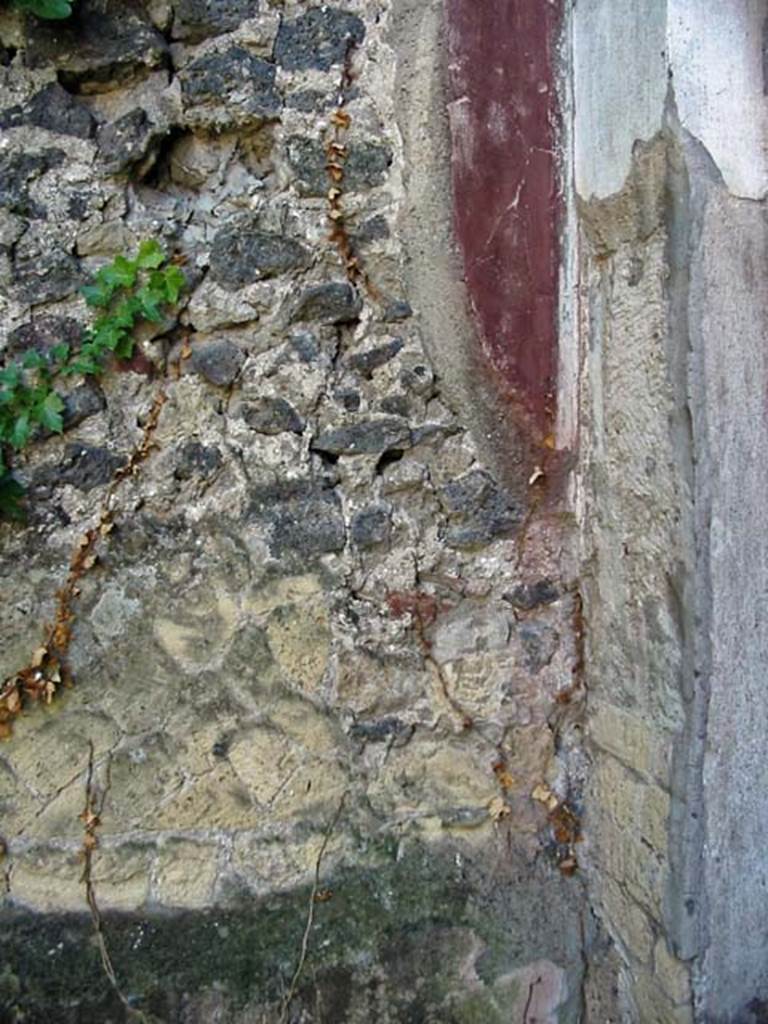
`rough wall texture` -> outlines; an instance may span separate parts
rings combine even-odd
[[[765,434],[765,325],[768,320],[768,291],[763,274],[756,270],[768,250],[767,204],[734,197],[708,156],[690,139],[687,156],[697,173],[692,194],[695,254],[691,261],[689,312],[697,368],[696,399],[699,443],[697,449],[700,546],[708,553],[708,570],[697,584],[710,600],[704,638],[710,676],[706,746],[702,752],[702,785],[706,819],[703,853],[703,911],[701,952],[696,971],[698,1007],[713,1021],[758,1020],[768,1012],[768,885],[764,852],[765,812],[756,809],[753,795],[768,782],[764,752],[767,721],[763,682],[768,646],[765,624],[767,551],[761,512],[768,496],[768,476],[762,456]],[[745,948],[744,934],[755,936]]]
[[[621,193],[582,207],[584,233],[582,328],[591,341],[584,374],[592,393],[581,425],[594,444],[584,450],[585,512],[589,538],[584,586],[587,633],[586,664],[590,690],[589,736],[594,747],[590,833],[599,905],[628,965],[621,979],[623,1020],[656,1021],[689,1020],[690,995],[686,972],[668,955],[665,933],[665,895],[670,883],[671,756],[685,719],[682,695],[685,572],[691,568],[689,494],[685,491],[674,433],[676,415],[668,349],[666,188],[667,144],[661,138],[637,150],[629,180]]]
[[[630,1021],[753,1022],[765,1018],[768,983],[767,898],[762,841],[765,815],[754,800],[764,778],[765,702],[756,697],[765,666],[765,541],[761,525],[768,481],[764,465],[766,285],[755,264],[766,252],[764,5],[754,2],[708,8],[683,0],[646,6],[590,1],[574,10],[575,168],[579,205],[580,323],[584,343],[581,415],[587,681],[591,691],[589,729],[593,758],[588,807],[593,899],[619,950],[620,1019]]]
[[[295,0],[80,0],[72,22],[47,25],[0,10],[0,360],[79,338],[88,315],[77,288],[108,259],[154,237],[184,266],[188,286],[178,311],[143,333],[141,358],[69,389],[64,436],[39,437],[14,467],[30,496],[27,526],[0,525],[0,679],[30,659],[71,554],[141,432],[159,388],[167,392],[152,457],[119,488],[113,529],[80,587],[72,661],[77,686],[24,713],[0,749],[0,821],[4,885],[0,945],[0,1021],[325,1022],[756,1024],[768,1013],[768,893],[764,865],[766,541],[760,528],[768,494],[764,439],[766,190],[763,3],[704,5],[688,0],[589,0],[559,5],[460,0],[349,0],[341,7]],[[97,911],[81,878],[85,826],[99,837],[91,865]],[[82,819],[90,767],[104,806],[98,826]],[[580,743],[586,681],[590,770]],[[581,523],[581,567],[569,519]]]
[[[582,763],[564,704],[580,661],[568,552],[552,509],[531,516],[530,480],[488,435],[503,436],[503,418],[470,408],[455,365],[476,357],[439,333],[447,308],[464,309],[457,277],[441,279],[455,297],[439,310],[424,286],[424,225],[407,223],[436,211],[450,225],[450,202],[424,190],[412,133],[440,94],[439,4],[349,2],[345,5],[82,0],[73,24],[48,26],[0,13],[2,350],[6,355],[79,333],[86,315],[76,289],[90,271],[149,236],[183,257],[190,288],[179,313],[144,340],[145,372],[116,372],[77,391],[81,411],[63,437],[38,441],[17,468],[30,491],[29,526],[1,529],[0,676],[16,669],[34,649],[74,543],[92,519],[164,376],[168,392],[153,458],[121,489],[117,525],[82,586],[73,656],[76,688],[22,716],[0,754],[5,901],[0,1003],[5,1020],[121,1020],[128,1012],[104,977],[80,879],[83,800],[90,743],[105,799],[93,876],[117,979],[130,1004],[162,1021],[276,1020],[300,958],[309,905],[308,958],[284,1019],[308,1021],[571,1021],[579,1018],[583,964],[580,882],[557,869],[574,854],[564,822],[577,806]],[[328,237],[325,156],[330,114],[340,101],[351,118],[343,191],[350,232],[378,293],[353,288]],[[352,81],[340,86],[346,52],[351,54]]]

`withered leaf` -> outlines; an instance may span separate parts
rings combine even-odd
[[[38,668],[42,665],[48,654],[48,648],[45,646],[41,646],[34,651],[29,665],[34,668]]]
[[[492,798],[488,805],[489,816],[495,821],[499,821],[510,814],[511,810],[504,800],[499,796]]]
[[[577,861],[575,857],[568,857],[559,863],[558,867],[562,874],[568,877],[572,876],[576,872],[578,865]]]

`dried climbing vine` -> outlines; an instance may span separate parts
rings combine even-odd
[[[98,544],[112,532],[116,517],[114,499],[121,482],[135,474],[154,449],[153,437],[163,407],[168,397],[162,388],[156,395],[145,421],[140,440],[133,449],[127,461],[115,474],[104,498],[96,524],[81,535],[72,554],[68,573],[64,583],[56,594],[56,604],[53,622],[45,626],[42,643],[33,654],[28,664],[5,679],[0,687],[0,740],[11,735],[13,721],[27,704],[37,702],[50,704],[58,690],[72,685],[73,679],[68,663],[68,657],[83,577],[98,563]]]
[[[63,429],[63,400],[54,387],[58,379],[76,375],[93,376],[102,373],[110,358],[126,361],[134,357],[136,326],[145,321],[162,322],[165,308],[177,303],[185,282],[182,270],[168,261],[157,241],[143,242],[133,260],[120,256],[98,272],[93,283],[80,290],[89,306],[101,312],[86,331],[81,345],[75,349],[63,343],[54,346],[45,356],[34,351],[0,369],[0,444],[19,451],[31,441],[37,424],[59,434]],[[85,575],[98,563],[98,545],[111,533],[116,519],[115,496],[124,479],[135,475],[154,449],[153,438],[167,395],[161,386],[144,421],[141,437],[130,453],[127,462],[116,471],[100,506],[97,522],[80,536],[71,556],[67,577],[57,592],[53,621],[44,627],[42,641],[27,664],[0,682],[0,740],[12,735],[12,723],[29,703],[51,703],[59,689],[73,685],[68,659],[81,584]],[[20,518],[21,487],[14,479],[0,447],[0,496],[13,499],[4,511],[12,518]]]
[[[348,280],[355,286],[361,285],[372,300],[379,301],[381,296],[366,270],[349,234],[343,205],[345,168],[348,152],[347,139],[353,120],[345,106],[354,81],[353,57],[356,43],[350,38],[346,50],[338,90],[337,105],[330,117],[330,130],[325,149],[326,157],[326,168],[330,186],[327,194],[328,204],[327,217],[331,224],[329,240],[335,245],[341,258]]]
[[[99,790],[95,781],[95,754],[93,742],[89,740],[89,754],[85,785],[85,801],[83,810],[80,815],[84,832],[80,855],[83,866],[80,880],[85,890],[85,897],[91,916],[95,938],[104,972],[113,990],[125,1009],[128,1016],[141,1024],[147,1024],[147,1019],[144,1013],[132,1006],[129,1000],[120,987],[104,934],[102,918],[97,900],[93,876],[93,858],[99,844],[98,832],[105,803],[111,784],[110,760],[107,760],[105,785]]]

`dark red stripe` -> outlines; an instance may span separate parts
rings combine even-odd
[[[541,0],[446,0],[449,47],[455,229],[464,260],[465,275],[473,312],[485,350],[498,373],[528,413],[537,432],[547,433],[553,423],[556,385],[560,196],[558,161],[556,155],[559,109],[555,71],[555,49],[560,28],[560,4]]]

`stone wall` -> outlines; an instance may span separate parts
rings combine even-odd
[[[427,116],[442,104],[440,4],[350,0],[342,8],[314,3],[80,0],[73,22],[44,25],[4,10],[0,15],[0,275],[2,279],[0,346],[6,356],[78,336],[88,316],[77,289],[102,263],[152,237],[182,261],[189,286],[179,310],[142,338],[142,359],[72,388],[65,434],[37,440],[15,467],[30,496],[28,524],[1,527],[0,676],[15,671],[34,651],[77,540],[94,521],[109,482],[136,440],[158,388],[168,391],[151,458],[119,491],[115,526],[82,584],[72,654],[76,685],[45,707],[29,707],[0,751],[5,897],[0,1006],[8,1021],[152,1018],[164,1021],[572,1021],[581,1013],[584,952],[581,880],[571,873],[584,770],[578,740],[579,605],[570,546],[557,502],[542,500],[528,462],[509,443],[502,410],[464,320],[462,284],[450,261],[450,194],[426,185],[420,159],[445,147],[445,121]],[[343,263],[329,233],[325,145],[339,104],[350,117],[342,192],[349,234],[371,283]],[[85,789],[91,748],[97,787],[105,794],[93,864],[93,885],[120,994],[107,981],[81,881]]]
[[[66,386],[63,434],[38,436],[13,466],[28,495],[26,524],[0,523],[0,680],[33,659],[74,552],[109,500],[115,516],[78,588],[71,661],[75,685],[26,708],[0,746],[0,846],[4,884],[0,946],[0,1021],[325,1022],[757,1024],[768,1007],[764,822],[765,509],[768,499],[764,433],[766,198],[764,4],[704,5],[684,0],[582,0],[536,8],[503,0],[347,0],[338,6],[306,0],[78,0],[72,20],[47,24],[0,7],[0,362],[80,338],[90,316],[78,289],[106,262],[154,238],[186,275],[183,299],[159,324],[144,324],[136,357]],[[165,397],[150,456],[112,492],[112,482],[148,429],[159,394]]]

